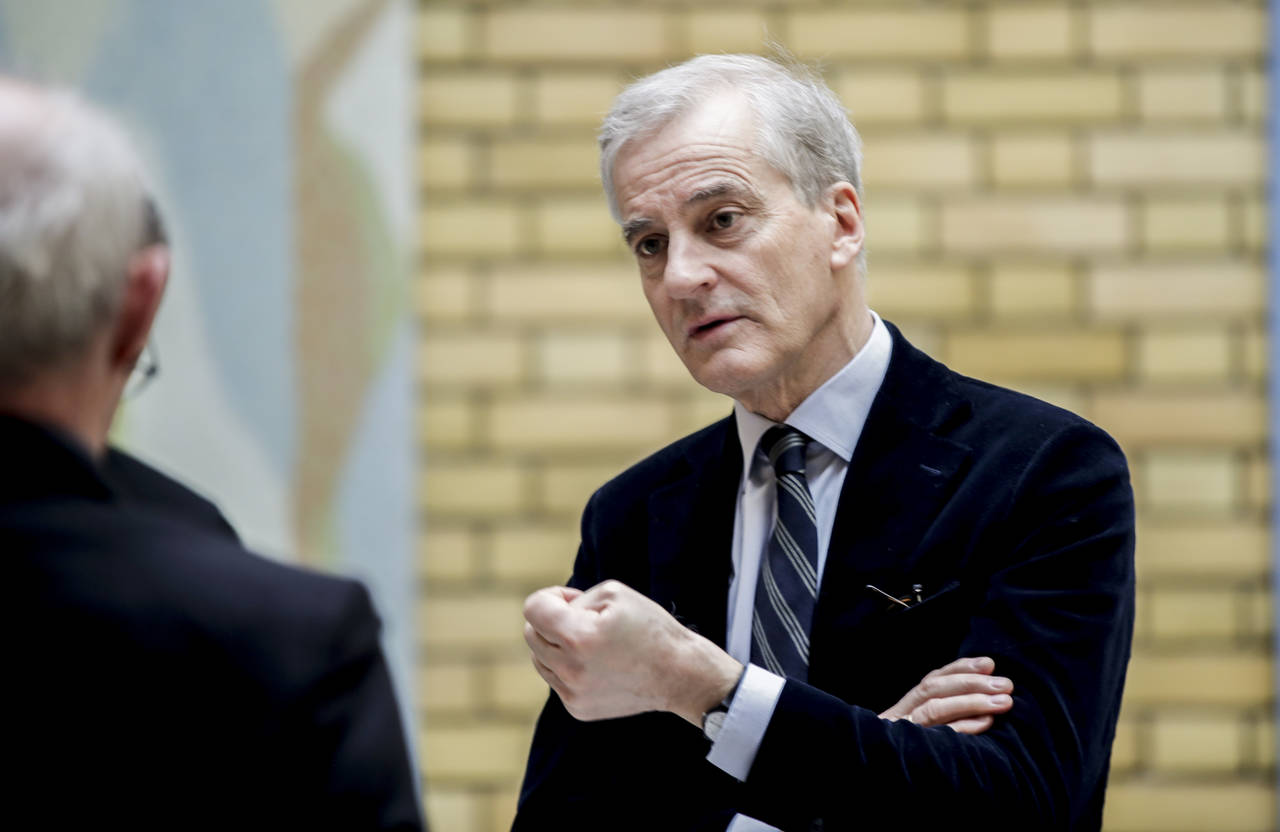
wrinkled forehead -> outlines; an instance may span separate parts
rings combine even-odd
[[[756,154],[755,119],[749,103],[739,94],[729,91],[694,104],[668,121],[648,132],[632,137],[618,151],[613,161],[612,170],[616,190],[621,194],[635,183],[635,177],[660,174],[665,166],[700,158],[712,159],[722,155],[752,162]]]

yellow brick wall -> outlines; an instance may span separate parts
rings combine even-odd
[[[645,452],[729,412],[728,402],[693,385],[656,330],[597,187],[593,135],[600,116],[624,81],[699,51],[760,50],[767,34],[805,59],[819,60],[865,136],[871,301],[922,347],[957,369],[1032,392],[1080,412],[1114,433],[1130,457],[1139,505],[1139,601],[1135,651],[1115,753],[1106,824],[1111,831],[1274,829],[1269,490],[1265,400],[1266,60],[1267,5],[1259,0],[933,0],[742,0],[704,3],[426,0],[419,7],[423,267],[419,281],[422,478],[420,711],[430,819],[443,832],[505,831],[510,822],[532,723],[546,690],[529,666],[520,632],[523,595],[569,575],[582,503],[597,485]]]

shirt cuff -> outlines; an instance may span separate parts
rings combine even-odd
[[[748,664],[719,734],[707,757],[709,762],[741,781],[745,781],[753,763],[786,680],[753,664]]]
[[[726,829],[726,832],[782,832],[778,828],[741,814],[736,814]]]

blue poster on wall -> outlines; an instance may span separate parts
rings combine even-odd
[[[32,78],[72,86],[126,122],[141,146],[174,244],[174,271],[153,339],[163,369],[155,384],[125,408],[115,427],[114,440],[218,502],[251,547],[270,556],[359,577],[370,586],[385,627],[385,642],[409,726],[412,699],[413,529],[412,329],[408,289],[412,265],[413,202],[410,11],[402,0],[223,0],[217,3],[173,3],[166,0],[102,0],[96,3],[0,1],[0,66]]]

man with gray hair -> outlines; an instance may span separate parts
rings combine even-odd
[[[514,828],[703,830],[931,828],[965,818],[1004,828],[1097,830],[1131,638],[1133,611],[1133,505],[1125,460],[1112,439],[1081,418],[1035,399],[958,375],[917,350],[864,300],[865,242],[858,138],[834,94],[809,72],[758,56],[702,56],[634,83],[619,95],[600,132],[601,172],[611,209],[638,264],[642,289],[668,340],[698,383],[735,399],[733,414],[640,462],[597,490],[584,511],[580,547],[569,586],[540,589],[525,602],[525,634],[536,669],[553,689],[534,737]]]
[[[274,564],[243,549],[217,509],[187,489],[108,445],[107,430],[145,345],[169,274],[169,251],[145,175],[128,141],[116,124],[70,94],[0,77],[0,460],[0,552],[4,553],[7,590],[0,625],[8,637],[5,691],[6,813],[38,828],[265,828],[422,829],[421,816],[402,729],[368,593],[358,583]]]

